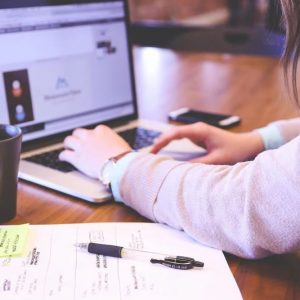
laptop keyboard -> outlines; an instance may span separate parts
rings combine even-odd
[[[65,173],[75,170],[74,166],[66,162],[60,161],[58,158],[60,152],[64,150],[63,148],[59,149],[58,149],[46,152],[40,154],[25,158],[24,160],[36,163],[53,169],[58,170]]]
[[[127,142],[134,150],[138,150],[149,146],[153,144],[154,141],[161,133],[157,131],[145,129],[143,128],[134,128],[119,133],[120,136],[127,141]]]
[[[150,130],[142,128],[133,128],[119,133],[120,136],[125,139],[128,143],[134,150],[138,150],[144,148],[153,144],[154,139],[158,137],[161,133],[157,131]],[[61,148],[40,154],[25,158],[24,160],[32,162],[66,173],[67,173],[77,169],[70,164],[66,162],[60,161],[58,158],[60,152],[65,149]]]

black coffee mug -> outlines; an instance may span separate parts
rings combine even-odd
[[[15,126],[10,125],[6,125],[0,124],[0,222],[4,222],[9,220],[16,216],[17,198],[17,191],[18,173],[21,149],[22,139],[22,133],[21,129]]]

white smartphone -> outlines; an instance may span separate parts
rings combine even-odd
[[[169,113],[169,119],[175,121],[191,124],[189,123],[201,122],[199,121],[204,122],[217,127],[223,128],[227,128],[235,126],[241,123],[241,119],[239,116],[233,115],[229,115],[214,113],[195,110],[188,108],[180,108],[180,109],[173,111]]]

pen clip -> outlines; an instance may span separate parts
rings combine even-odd
[[[195,267],[204,267],[204,263],[199,261],[196,261],[195,259],[188,257],[181,256],[178,256],[174,257],[167,257],[162,260],[155,259],[151,259],[150,262],[154,264],[160,264],[170,268],[181,270],[189,270],[194,268]]]

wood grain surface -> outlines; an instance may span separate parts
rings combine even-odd
[[[241,125],[232,130],[237,132],[246,131],[262,126],[276,119],[294,117],[299,115],[298,110],[288,97],[283,83],[280,65],[277,59],[262,57],[238,56],[214,54],[181,53],[154,48],[134,48],[134,56],[138,98],[140,117],[162,121],[167,121],[167,112],[174,109],[185,106],[210,111],[239,115],[242,119]],[[18,188],[18,212],[17,217],[6,224],[20,224],[26,222],[33,224],[81,223],[90,222],[125,222],[148,221],[123,204],[109,203],[100,205],[90,204],[62,194],[21,181]],[[255,261],[244,260],[231,255],[226,254],[227,260],[242,293],[244,299],[300,299],[300,254],[281,255]]]

